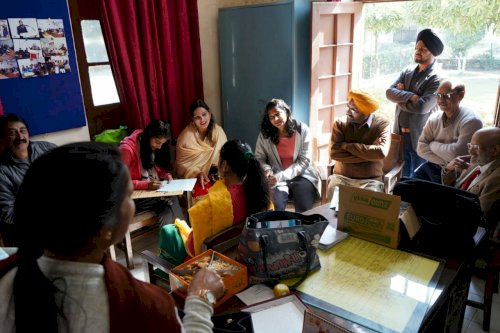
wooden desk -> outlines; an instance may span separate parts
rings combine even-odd
[[[462,325],[465,309],[465,303],[468,293],[471,275],[471,265],[474,255],[474,251],[470,251],[468,257],[456,258],[447,258],[444,262],[444,266],[438,279],[433,295],[433,299],[424,315],[417,332],[460,332]],[[353,332],[374,332],[373,330],[354,322],[316,307],[309,305],[310,309],[314,312]],[[223,304],[215,310],[216,314],[221,314],[239,311],[243,304],[237,297],[233,297],[232,299]],[[332,226],[336,226],[337,222],[334,211],[329,208],[329,204],[327,204],[313,209],[303,214],[320,214],[327,218]],[[479,228],[474,238],[474,243],[476,247],[486,234],[483,228]],[[308,295],[298,292],[298,296],[306,300]]]
[[[130,270],[134,268],[131,238],[131,232],[153,224],[157,222],[158,216],[155,212],[149,211],[145,211],[135,215],[130,223],[123,242],[123,247],[127,266]],[[176,191],[162,192],[151,190],[134,190],[132,194],[132,199],[137,199],[156,198],[183,195],[183,191]],[[116,251],[113,244],[109,249],[110,257],[116,262]]]
[[[132,195],[132,199],[133,199],[153,198],[158,197],[173,196],[182,195],[184,191],[176,191],[162,192],[151,190],[153,191],[147,190],[134,190]]]
[[[474,249],[472,249],[466,257],[446,258],[444,268],[440,276],[436,286],[439,296],[433,300],[422,321],[419,331],[424,332],[460,332],[463,320],[465,309],[465,303],[468,293],[471,275],[471,264],[474,257]],[[329,208],[329,203],[307,211],[303,214],[320,214],[327,218],[331,225],[336,227],[337,221],[334,211]],[[344,319],[334,315],[326,313],[319,309],[314,309],[341,325],[356,332],[366,331],[356,324],[350,323]],[[474,240],[474,245],[477,246],[486,234],[485,228],[478,228]]]

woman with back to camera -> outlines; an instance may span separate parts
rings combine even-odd
[[[205,239],[214,235],[233,225],[243,223],[248,215],[259,212],[265,211],[272,207],[269,185],[268,181],[259,162],[255,157],[249,145],[239,140],[229,140],[222,146],[218,167],[221,179],[216,182],[208,191],[207,195],[188,210],[191,226],[190,229],[184,221],[176,220],[175,225],[164,226],[160,234],[160,245],[162,257],[175,264],[183,262],[187,256],[199,255],[202,251],[202,244]]]
[[[104,143],[87,142],[70,144],[56,148],[36,160],[27,172],[16,199],[14,211],[16,224],[21,236],[18,253],[0,262],[0,332],[32,332],[35,326],[37,331],[50,332],[181,332],[182,328],[187,332],[212,332],[212,325],[210,317],[213,312],[211,304],[201,297],[209,291],[216,297],[221,297],[224,288],[222,278],[212,271],[204,270],[199,272],[189,287],[185,307],[184,324],[180,322],[173,299],[165,290],[135,279],[126,268],[112,261],[105,253],[109,246],[122,240],[134,214],[134,203],[131,197],[133,188],[128,171],[115,147]],[[61,196],[61,188],[53,185],[55,177],[72,180],[74,190]]]
[[[215,121],[214,117],[206,103],[203,100],[199,99],[191,103],[189,110],[192,120],[192,122],[182,131],[177,140],[176,149],[176,173],[179,178],[197,178],[197,184],[193,192],[193,196],[204,195],[209,186],[216,180],[212,177],[217,173],[217,164],[219,160],[219,153],[222,146],[227,140],[226,135],[223,130]]]
[[[168,154],[168,143],[171,137],[170,127],[167,122],[160,120],[153,120],[143,129],[137,129],[132,134],[121,141],[119,146],[124,163],[128,166],[134,189],[139,190],[156,190],[160,188],[163,180],[169,181],[172,180],[172,175],[166,171],[167,165],[160,165],[157,161],[163,158],[162,154]],[[160,225],[162,226],[173,222],[174,217],[183,216],[177,197],[161,197],[155,198],[135,199],[137,213],[152,210],[160,215]]]
[[[272,99],[266,106],[261,126],[261,130],[257,140],[255,151],[256,158],[262,163],[265,172],[273,189],[273,201],[276,210],[285,210],[289,198],[293,199],[296,212],[302,212],[312,208],[315,197],[319,195],[319,177],[315,169],[312,165],[312,151],[311,134],[307,125],[294,119],[292,116],[290,107],[281,99]]]

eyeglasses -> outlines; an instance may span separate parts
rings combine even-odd
[[[467,143],[467,146],[468,150],[478,150],[480,149],[480,145],[475,144]]]
[[[354,113],[359,113],[360,111],[348,105],[346,105],[346,110],[349,111],[353,112]]]
[[[453,92],[445,93],[435,93],[435,95],[437,98],[441,98],[447,100],[449,100],[453,94],[458,93],[455,91],[451,91]]]

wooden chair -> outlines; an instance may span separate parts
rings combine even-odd
[[[212,249],[229,257],[234,259],[237,255],[237,248],[240,236],[245,223],[241,223],[230,227],[208,238],[203,242],[202,249],[204,251]],[[153,284],[159,285],[165,288],[169,289],[168,278],[168,273],[173,267],[173,265],[156,254],[148,250],[144,250],[141,254],[144,261],[145,271],[145,279]]]
[[[391,194],[394,187],[396,183],[401,177],[404,162],[403,147],[403,138],[400,134],[391,133],[391,142],[390,149],[388,155],[384,158],[383,163],[383,168],[384,176],[383,178],[385,193]]]
[[[317,170],[320,177],[320,184],[321,188],[320,192],[321,198],[321,204],[326,204],[327,195],[326,195],[328,183],[328,178],[333,172],[334,161],[330,159],[329,154],[328,147],[329,143],[324,137],[322,142],[315,137],[314,137],[312,142],[313,150],[313,158],[314,164]]]
[[[131,233],[147,226],[153,225],[158,222],[159,216],[155,212],[151,211],[145,211],[135,215],[131,223],[130,224],[124,239],[121,245],[122,245],[125,256],[126,262],[128,269],[134,269],[135,266],[133,260],[133,253],[131,240],[132,238]],[[109,252],[112,259],[116,261],[116,254],[114,246],[111,246]]]
[[[489,232],[489,236],[487,240],[483,251],[479,254],[479,258],[476,259],[473,265],[473,270],[479,277],[484,278],[485,282],[483,298],[482,302],[468,299],[466,302],[467,305],[483,310],[483,330],[489,332],[490,328],[493,294],[498,292],[500,269],[500,221],[498,221],[498,216],[500,216],[500,201],[496,201],[491,208],[489,216],[487,217],[485,226]]]

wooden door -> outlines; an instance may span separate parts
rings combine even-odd
[[[314,138],[314,159],[316,163],[327,164],[329,160],[328,144],[330,137],[333,121],[337,118],[345,115],[348,91],[352,88],[357,88],[362,64],[362,36],[363,30],[361,17],[362,3],[312,2],[311,34],[311,89],[310,112],[310,125]]]

